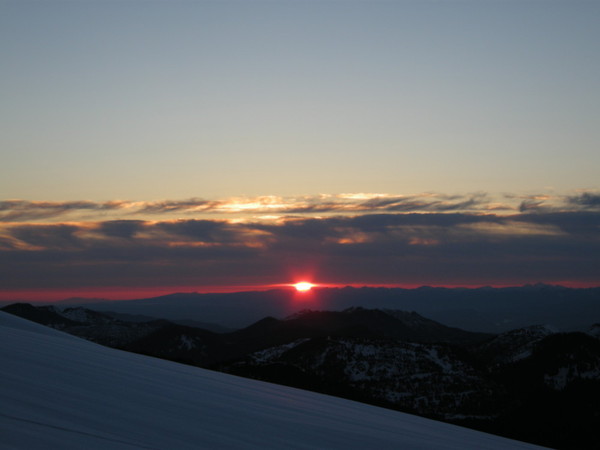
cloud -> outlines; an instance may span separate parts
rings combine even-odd
[[[115,237],[127,239],[130,239],[134,237],[136,233],[140,232],[144,226],[145,221],[135,220],[110,220],[105,222],[101,222],[99,225],[100,232],[108,237]]]
[[[0,201],[0,222],[10,222],[38,220],[64,216],[70,213],[85,211],[106,211],[115,210],[123,208],[126,204],[122,202],[115,201],[100,203],[85,201],[61,202],[48,202],[15,200]]]
[[[202,212],[214,210],[222,203],[218,201],[207,201],[205,200],[192,198],[187,200],[177,201],[142,202],[137,203],[139,204],[138,213],[144,213],[159,214],[184,211],[191,212]]]
[[[213,243],[220,242],[230,242],[238,240],[235,231],[238,227],[231,225],[224,221],[208,220],[194,220],[181,220],[170,222],[159,222],[151,226],[155,230],[164,232],[169,236],[188,239],[197,242],[209,242]]]
[[[588,208],[600,208],[600,193],[585,192],[578,195],[568,197],[568,202],[575,205],[582,206]]]
[[[74,225],[60,224],[56,225],[24,225],[15,227],[9,231],[12,238],[22,244],[19,248],[38,249],[47,249],[52,248],[66,250],[82,247],[83,243],[76,233],[82,228]]]
[[[500,198],[489,193],[480,193],[464,195],[451,195],[439,193],[425,193],[413,195],[373,194],[364,193],[354,194],[334,194],[294,197],[267,196],[234,198],[218,200],[207,200],[196,198],[184,200],[92,202],[88,201],[64,202],[38,202],[19,200],[0,201],[0,222],[50,222],[136,219],[141,220],[163,220],[176,214],[178,218],[210,218],[221,216],[225,218],[238,217],[249,219],[260,216],[274,218],[289,216],[348,216],[364,214],[403,213],[488,213],[492,212],[501,214],[577,211],[586,211],[600,206],[600,193],[585,192],[574,195],[523,195],[506,194]]]
[[[543,201],[527,200],[525,200],[520,203],[519,207],[519,211],[522,212],[533,212],[542,210],[544,203]]]
[[[514,200],[520,199],[521,201],[518,208],[520,212],[528,212],[532,213],[545,212],[566,212],[587,211],[591,209],[595,209],[600,208],[600,194],[592,191],[587,191],[572,195],[537,195],[517,196],[506,193],[505,197]]]
[[[510,283],[548,281],[598,282],[597,269],[600,265],[600,212],[590,211],[562,212],[541,212],[504,215],[474,212],[375,213],[318,217],[291,217],[269,222],[248,220],[240,222],[213,219],[147,220],[112,220],[91,222],[52,224],[4,224],[0,229],[0,285],[9,288],[56,286],[140,285],[249,284],[286,281],[298,270],[311,271],[319,281],[347,283],[476,284]]]

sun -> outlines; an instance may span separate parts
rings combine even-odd
[[[297,291],[304,292],[311,290],[311,288],[315,286],[314,284],[307,282],[304,281],[296,283],[293,285]]]

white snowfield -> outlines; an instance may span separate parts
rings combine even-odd
[[[0,312],[0,449],[159,449],[172,450],[195,449],[382,449],[432,450],[455,449],[534,449],[539,447],[410,415],[333,397],[246,379],[107,348]]]

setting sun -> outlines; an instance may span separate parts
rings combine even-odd
[[[314,284],[307,282],[299,282],[293,285],[296,289],[297,291],[304,292],[309,291],[312,287],[316,286]]]

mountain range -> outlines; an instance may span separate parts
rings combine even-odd
[[[96,449],[109,450],[132,449],[278,449],[283,448],[324,449],[405,448],[425,450],[455,450],[462,449],[498,450],[508,448],[524,450],[538,448],[532,445],[385,409],[337,398],[242,378],[112,349],[0,312],[0,400],[3,408],[0,414],[0,449],[39,450],[58,448],[65,450]]]
[[[593,400],[600,391],[600,345],[598,325],[592,326],[587,333],[578,332],[562,333],[552,327],[535,325],[498,334],[475,333],[445,326],[413,312],[390,310],[371,310],[356,306],[343,311],[301,311],[281,320],[268,317],[235,332],[219,333],[173,323],[164,319],[145,322],[128,322],[106,314],[78,308],[16,304],[7,306],[4,310],[100,343],[135,352],[257,379],[315,391],[434,418],[556,448],[589,448],[589,442],[600,445],[593,423],[600,414],[600,407]],[[570,414],[563,414],[567,406]]]
[[[314,288],[310,293],[299,294],[289,289],[276,289],[268,291],[207,294],[193,293],[178,293],[157,297],[133,300],[88,302],[81,299],[72,299],[60,306],[83,306],[94,310],[164,318],[174,321],[190,320],[201,322],[203,328],[224,331],[220,326],[232,329],[245,327],[265,317],[284,318],[302,309],[337,311],[359,306],[369,309],[383,309],[413,311],[445,325],[478,332],[499,333],[536,324],[548,324],[562,331],[584,331],[592,318],[600,318],[600,288],[571,288],[541,284],[501,288],[483,287],[478,289],[426,287],[414,289],[365,287],[361,288]]]

